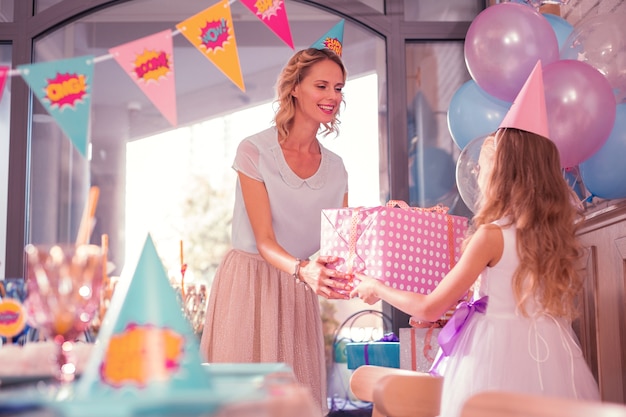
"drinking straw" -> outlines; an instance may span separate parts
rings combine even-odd
[[[93,227],[96,208],[99,196],[99,187],[93,185],[90,189],[89,196],[86,207],[85,207],[79,228],[76,241],[76,246],[90,243],[89,242]]]
[[[186,271],[187,265],[184,263],[183,240],[180,240],[180,253],[181,275],[181,293],[183,301],[184,303],[185,297],[185,293],[184,276]]]
[[[108,260],[108,253],[109,239],[108,234],[102,234],[101,237],[102,261],[102,276],[103,288],[107,288],[109,280],[107,268]]]
[[[92,323],[94,330],[99,331],[101,325],[107,309],[105,301],[109,295],[110,281],[108,274],[108,255],[109,239],[108,234],[102,234],[101,237],[102,265],[102,281],[100,295],[100,302],[97,315],[96,315],[94,323]]]

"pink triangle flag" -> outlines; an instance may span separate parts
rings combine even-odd
[[[285,7],[285,2],[282,0],[239,0],[245,6],[284,42],[294,50],[294,45],[291,33],[288,19]]]
[[[515,128],[537,134],[546,138],[550,138],[549,133],[546,104],[541,61],[538,61],[522,88],[518,94],[505,117],[498,128]]]
[[[177,116],[173,50],[172,33],[169,29],[113,48],[108,51],[123,69],[126,74],[130,76],[173,127],[177,125]]]
[[[9,67],[4,66],[0,66],[0,100],[1,100],[3,93],[6,80],[9,71]]]

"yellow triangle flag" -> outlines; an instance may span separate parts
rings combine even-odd
[[[228,0],[223,0],[218,3],[179,23],[175,26],[187,39],[192,44],[236,85],[245,93],[245,88],[239,60],[235,34],[230,7]]]

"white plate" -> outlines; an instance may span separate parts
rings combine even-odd
[[[241,376],[246,377],[263,376],[275,373],[289,373],[294,374],[290,366],[284,363],[204,363],[202,364],[209,374],[220,376]]]

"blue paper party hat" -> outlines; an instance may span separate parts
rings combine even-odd
[[[116,289],[109,308],[104,319],[90,360],[76,385],[75,398],[57,406],[62,407],[64,414],[77,415],[88,410],[91,416],[96,408],[102,408],[102,415],[130,415],[157,407],[181,407],[191,410],[194,406],[208,412],[226,398],[220,398],[211,378],[202,365],[197,337],[193,332],[191,325],[184,316],[175,292],[170,283],[152,240],[148,235],[133,276],[125,286],[121,281]]]
[[[341,57],[342,55],[344,26],[345,20],[343,19],[332,28],[328,32],[318,39],[315,43],[311,45],[312,48],[321,49],[327,49],[331,50]]]

